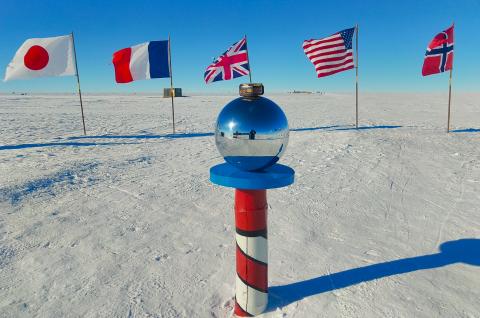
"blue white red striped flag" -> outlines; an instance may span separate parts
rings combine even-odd
[[[113,62],[115,69],[115,77],[117,83],[128,83],[134,81],[155,78],[166,78],[170,77],[168,40],[163,41],[153,41],[140,44],[127,48],[122,49],[114,53],[112,62]]]

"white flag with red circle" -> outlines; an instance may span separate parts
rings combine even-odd
[[[34,38],[26,40],[18,50],[12,60],[7,67],[5,77],[5,81],[16,79],[25,79],[52,76],[67,76],[76,75],[76,70],[74,57],[72,35],[44,38]]]

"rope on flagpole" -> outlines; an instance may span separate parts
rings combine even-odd
[[[251,65],[250,63],[248,49],[247,36],[245,33],[245,41],[247,50],[246,51],[248,64],[249,66],[249,78],[251,84],[252,82],[251,69]]]
[[[356,50],[355,48],[356,66],[356,127],[358,130],[358,77],[359,79],[358,72],[358,31],[359,27],[357,23],[355,30],[356,30]]]
[[[170,94],[171,98],[172,114],[172,126],[173,134],[175,134],[175,121],[174,102],[174,95],[173,80],[173,76],[171,58],[171,47],[170,43],[171,43],[170,35],[169,34],[168,41],[168,57],[170,73]]]
[[[74,55],[75,63],[76,74],[78,91],[79,95],[80,104],[81,108],[81,113],[82,117],[83,129],[84,135],[86,135],[86,130],[84,116],[83,106],[81,90],[79,75],[78,68],[76,51],[74,37],[73,30],[71,33],[73,51]]]

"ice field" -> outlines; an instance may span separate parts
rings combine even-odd
[[[145,95],[84,95],[87,136],[83,136],[77,95],[0,95],[0,317],[232,317],[235,288],[235,255],[233,190],[210,184],[208,168],[223,161],[214,145],[213,126],[220,109],[235,96],[194,96],[176,99],[177,134],[171,135],[170,99]],[[480,94],[453,93],[451,134],[446,134],[447,94],[360,94],[360,130],[354,129],[354,95],[342,94],[268,94],[264,95],[279,104],[286,113],[291,128],[289,145],[281,162],[296,170],[296,182],[290,187],[269,191],[268,229],[270,302],[266,317],[480,317]]]

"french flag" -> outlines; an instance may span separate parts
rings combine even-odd
[[[169,40],[163,41],[153,41],[140,44],[127,48],[122,49],[114,53],[112,61],[115,69],[115,77],[117,83],[128,83],[134,81],[155,78],[166,78],[170,77],[169,56]]]

